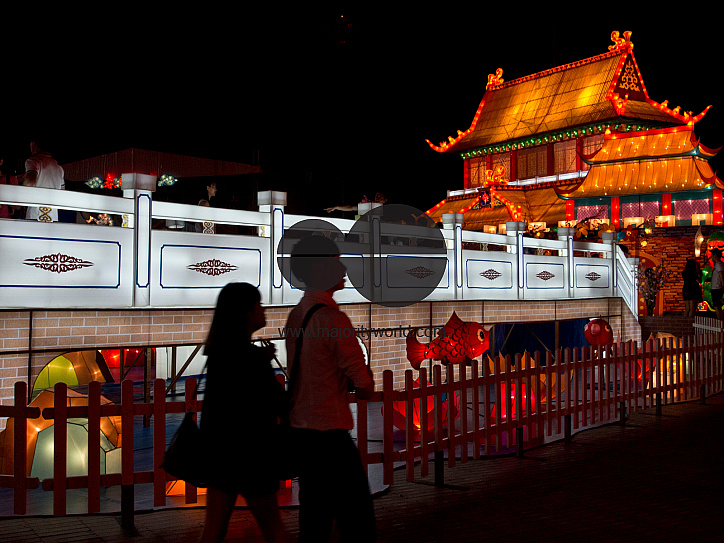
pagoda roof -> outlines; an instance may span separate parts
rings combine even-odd
[[[601,123],[605,125],[643,121],[666,125],[679,125],[698,121],[706,111],[695,117],[689,112],[680,113],[679,108],[669,109],[666,101],[662,105],[650,99],[633,52],[633,44],[630,40],[631,33],[627,31],[621,39],[617,31],[610,36],[614,43],[607,53],[506,82],[502,78],[502,68],[489,76],[485,94],[469,128],[437,146],[427,140],[428,144],[438,152],[465,151],[518,140],[575,127]]]
[[[623,133],[607,132],[601,149],[590,155],[582,155],[582,159],[592,167],[585,178],[578,186],[556,188],[556,192],[563,197],[575,197],[618,196],[676,191],[699,190],[715,185],[720,189],[724,186],[707,161],[719,151],[702,146],[694,136],[693,123],[689,125],[650,131]]]

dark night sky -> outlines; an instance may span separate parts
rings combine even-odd
[[[262,187],[289,191],[290,210],[318,214],[327,205],[356,203],[361,196],[381,191],[392,201],[427,209],[445,196],[445,190],[462,187],[462,162],[457,156],[442,156],[429,149],[424,139],[437,142],[468,128],[484,92],[487,75],[500,66],[508,80],[608,51],[611,30],[633,30],[634,52],[651,98],[698,113],[710,103],[714,106],[695,130],[707,147],[724,145],[721,84],[721,27],[712,14],[614,15],[610,7],[588,14],[578,11],[561,19],[552,6],[517,12],[500,8],[473,10],[457,6],[429,11],[406,11],[400,8],[335,10],[326,8],[280,9],[275,13],[243,11],[178,11],[160,16],[133,9],[91,15],[91,21],[73,24],[69,13],[46,14],[47,21],[29,28],[22,19],[4,30],[5,53],[2,152],[25,151],[27,134],[35,130],[49,132],[58,161],[71,161],[133,146],[245,162],[252,161],[252,149],[258,149],[263,170]]]

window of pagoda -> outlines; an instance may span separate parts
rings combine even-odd
[[[547,150],[546,146],[537,146],[517,150],[516,154],[517,172],[516,179],[528,179],[546,176],[548,171],[547,162]]]
[[[499,166],[503,166],[505,168],[506,176],[507,178],[510,174],[511,170],[511,152],[505,152],[503,153],[497,153],[492,155],[491,160],[491,170],[495,171]]]
[[[577,141],[576,139],[572,139],[561,142],[554,143],[554,174],[561,174],[570,173],[578,171],[576,147]]]
[[[589,156],[598,151],[602,148],[604,141],[604,134],[598,134],[596,135],[588,136],[583,138],[581,149],[583,155]],[[581,170],[586,171],[590,169],[589,165],[582,161],[581,161]]]
[[[649,195],[651,196],[632,197],[620,198],[621,219],[636,217],[641,217],[645,220],[652,220],[657,216],[661,215],[661,206],[660,195]]]
[[[482,187],[485,179],[485,172],[487,168],[486,156],[482,157],[476,157],[466,160],[466,164],[468,164],[468,176],[466,188]]]
[[[673,195],[673,213],[677,222],[691,220],[692,216],[696,214],[704,215],[712,213],[712,208],[711,199],[707,198],[692,198],[692,196],[699,196],[688,193],[682,193],[677,195]]]

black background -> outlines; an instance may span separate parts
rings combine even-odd
[[[364,8],[282,7],[251,9],[241,4],[215,9],[192,4],[159,12],[147,4],[73,12],[64,8],[3,16],[3,80],[0,152],[22,166],[30,133],[46,133],[56,158],[62,163],[130,147],[135,147],[250,163],[257,159],[265,173],[252,185],[241,177],[221,190],[252,194],[251,189],[287,190],[290,211],[320,215],[327,205],[353,204],[380,191],[392,202],[427,209],[445,197],[446,190],[462,188],[462,162],[457,155],[443,156],[428,148],[426,137],[435,143],[468,128],[484,93],[488,75],[501,66],[505,81],[608,51],[612,30],[631,30],[635,54],[650,98],[697,114],[710,104],[714,106],[695,129],[703,144],[713,148],[724,144],[721,94],[721,28],[719,19],[700,6],[690,15],[679,5],[634,14],[608,3],[587,8],[548,4],[471,8],[464,5],[431,8],[378,6],[367,3]],[[721,159],[711,161],[715,170]]]

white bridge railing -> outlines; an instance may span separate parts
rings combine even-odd
[[[120,218],[122,227],[0,219],[0,308],[116,308],[213,307],[220,288],[232,281],[246,281],[260,288],[265,304],[295,304],[302,294],[285,280],[278,265],[279,243],[285,231],[301,221],[313,218],[346,236],[356,221],[285,214],[286,193],[268,192],[259,193],[260,211],[240,211],[152,201],[150,190],[125,190],[123,198],[0,184],[0,203],[106,213]],[[634,269],[614,243],[574,242],[572,229],[559,229],[558,241],[524,237],[523,223],[510,223],[506,236],[462,230],[462,214],[447,214],[443,231],[404,225],[388,227],[386,236],[360,235],[353,240],[336,238],[343,256],[360,259],[358,273],[365,288],[392,300],[412,283],[432,280],[424,273],[414,273],[416,259],[425,257],[417,248],[441,233],[445,245],[436,257],[445,270],[435,276],[427,300],[539,300],[606,297],[623,297],[634,315],[638,314]],[[257,235],[207,234],[184,230],[152,229],[155,220],[246,226]],[[368,300],[350,284],[336,298],[345,304]]]

